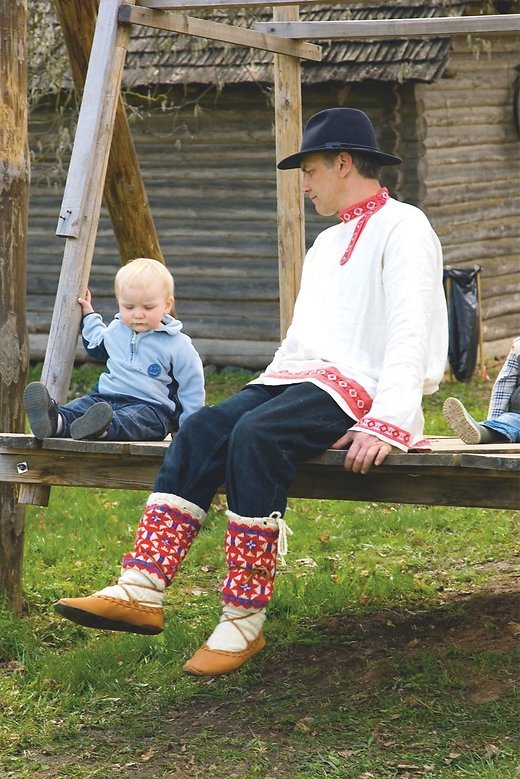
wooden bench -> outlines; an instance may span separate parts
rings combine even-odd
[[[467,446],[458,439],[446,437],[430,437],[432,452],[391,453],[383,464],[364,475],[345,472],[343,468],[344,451],[328,450],[320,456],[300,464],[290,492],[292,497],[436,505],[520,509],[520,444]],[[69,439],[46,439],[41,443],[30,435],[2,433],[0,437],[0,481],[28,485],[99,487],[109,489],[140,489],[150,491],[169,442],[122,442],[76,441]]]

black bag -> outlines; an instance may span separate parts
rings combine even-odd
[[[468,381],[472,376],[476,368],[479,340],[479,307],[477,278],[480,271],[480,265],[470,269],[460,269],[448,267],[444,269],[444,283],[448,308],[449,341],[448,358],[453,373],[458,381]]]

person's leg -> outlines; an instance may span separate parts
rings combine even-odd
[[[170,431],[170,416],[168,411],[138,400],[117,398],[110,400],[111,417],[99,435],[103,434],[103,439],[109,441],[138,441],[142,440],[153,441],[163,440]],[[110,405],[104,401],[95,404],[90,411],[71,425],[71,437],[76,438],[85,438],[90,437],[88,416],[105,406]]]
[[[229,508],[225,547],[228,571],[222,585],[223,614],[220,622],[208,640],[184,666],[184,672],[195,675],[212,675],[230,672],[238,668],[265,646],[262,630],[267,606],[272,597],[278,550],[281,556],[286,552],[286,534],[288,530],[282,517],[286,507],[287,493],[294,476],[297,463],[323,451],[340,437],[354,423],[325,392],[309,383],[286,386],[279,395],[263,405],[242,416],[235,426],[230,440],[226,481]]]
[[[85,438],[96,437],[105,431],[112,416],[112,411],[108,403],[99,403],[93,394],[86,395],[72,400],[65,404],[59,405],[51,398],[45,385],[41,382],[32,382],[24,389],[24,404],[31,429],[36,438],[41,439],[48,437],[62,437]]]
[[[217,405],[203,408],[188,418],[181,427],[166,452],[163,464],[158,473],[154,486],[154,491],[181,494],[186,499],[207,511],[218,488],[225,482],[229,440],[235,426],[244,415],[280,394],[282,388],[259,385],[250,385],[237,394]]]
[[[487,420],[481,424],[489,431],[493,433],[495,437],[494,441],[506,441],[510,443],[520,443],[520,412],[516,411],[509,411],[501,414],[496,418]]]
[[[164,621],[162,603],[166,588],[171,582],[205,519],[206,512],[178,496],[170,494],[152,493],[149,497],[144,511],[139,523],[133,550],[123,557],[121,574],[116,585],[109,586],[90,596],[82,598],[62,598],[54,607],[59,614],[83,626],[136,633],[155,634],[162,631]]]
[[[31,430],[36,439],[41,440],[45,438],[54,437],[62,433],[58,431],[58,427],[62,427],[60,418],[58,405],[50,396],[45,385],[41,382],[37,381],[29,384],[25,387],[23,398],[24,406]]]
[[[285,513],[288,491],[295,475],[297,464],[323,452],[355,423],[325,391],[309,382],[283,386],[282,391],[268,402],[243,415],[234,427],[230,438],[225,479],[229,510],[243,516],[268,516],[274,511]]]
[[[208,409],[202,409],[188,419],[170,445],[144,512],[139,522],[134,549],[123,558],[121,575],[116,585],[108,587],[86,598],[62,599],[55,605],[58,613],[84,626],[143,633],[158,633],[163,628],[163,614],[162,603],[166,588],[171,582],[204,520],[212,498],[224,478],[227,442],[231,428],[244,410],[268,399],[271,393],[259,391],[245,391],[218,406]]]
[[[59,406],[59,411],[63,424],[60,436],[65,437],[71,437],[77,440],[83,439],[96,438],[102,435],[110,423],[112,416],[112,408],[96,393],[91,393],[74,399],[63,405]]]
[[[443,412],[446,422],[462,441],[467,444],[484,444],[493,442],[503,440],[503,436],[490,428],[487,422],[485,424],[477,422],[467,411],[462,403],[454,397],[446,398],[443,407]]]

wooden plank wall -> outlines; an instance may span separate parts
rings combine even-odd
[[[216,104],[214,94],[203,100],[201,109],[194,112],[193,106],[173,114],[155,109],[150,117],[131,124],[161,246],[169,268],[175,276],[178,315],[206,363],[241,365],[257,369],[266,366],[279,342],[279,317],[275,162],[273,112],[268,96],[258,86],[228,88]],[[62,194],[59,182],[50,189],[44,176],[52,172],[53,160],[34,164],[30,214],[28,277],[28,312],[32,359],[40,359],[50,321],[64,243],[53,234]],[[119,265],[119,255],[106,212],[101,218],[90,284],[96,307],[109,320],[116,310],[112,293],[113,277]],[[354,103],[370,112],[382,128],[391,118],[396,99],[392,91],[383,85],[375,86],[368,93],[360,86]],[[339,102],[336,85],[304,90],[305,116]],[[310,207],[306,220],[308,245],[319,230],[334,222],[317,216]],[[48,126],[50,115],[35,115],[31,128],[33,148]],[[395,133],[388,127],[381,130],[387,145],[395,142]]]
[[[206,363],[263,368],[278,344],[279,329],[274,128],[268,90],[254,84],[227,87],[218,99],[209,91],[197,110],[191,102],[183,109],[166,113],[157,108],[131,124],[163,253],[176,279],[178,313]],[[441,236],[446,263],[460,268],[478,263],[482,266],[485,353],[489,361],[503,358],[519,323],[518,188],[519,142],[513,122],[513,86],[518,58],[513,39],[492,39],[490,57],[483,50],[477,60],[465,37],[456,39],[446,77],[434,84],[321,84],[303,88],[304,118],[330,105],[349,105],[364,109],[374,118],[382,148],[402,155],[404,165],[386,170],[384,182],[398,198],[423,207]],[[54,233],[63,191],[63,177],[50,186],[46,182],[57,165],[51,154],[48,160],[34,163],[29,217],[28,316],[32,360],[42,360],[64,244]],[[109,320],[116,310],[112,292],[113,276],[119,266],[119,256],[107,213],[102,214],[90,286],[99,310]],[[36,150],[43,134],[49,131],[52,112],[39,111],[31,119],[31,147]],[[306,223],[307,243],[330,222],[307,208]]]
[[[490,358],[499,357],[508,351],[512,337],[520,332],[520,142],[514,119],[514,84],[518,83],[519,41],[517,36],[481,38],[460,36],[454,39],[448,70],[437,85],[416,85],[418,134],[423,139],[424,161],[422,204],[435,226],[443,244],[446,264],[463,267],[479,264],[482,268],[483,326],[485,351]]]

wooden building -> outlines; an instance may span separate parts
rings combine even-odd
[[[279,342],[275,164],[272,95],[272,54],[140,28],[132,37],[124,77],[134,137],[163,253],[176,280],[177,312],[206,363],[263,368]],[[302,95],[304,118],[333,104],[361,108],[372,116],[382,149],[403,156],[403,166],[386,170],[384,182],[394,196],[425,209],[442,241],[447,266],[481,266],[484,351],[489,360],[504,356],[520,322],[519,218],[518,36],[502,34],[485,39],[480,36],[371,42],[323,41],[323,61],[302,63]],[[30,203],[27,312],[32,359],[42,359],[64,246],[54,232],[65,183],[53,154],[38,155],[55,131],[55,109],[42,104],[31,116],[30,135],[34,157]],[[361,19],[478,14],[484,10],[480,0],[373,0],[361,3],[300,7],[301,19]],[[111,285],[120,260],[108,215],[102,215],[90,283],[96,307],[108,320],[116,310]],[[307,242],[330,222],[306,210]],[[249,11],[241,16],[243,23],[270,19],[270,12]],[[517,2],[495,2],[495,12],[517,12]],[[71,87],[65,72],[61,87]],[[33,78],[46,78],[40,71]]]

